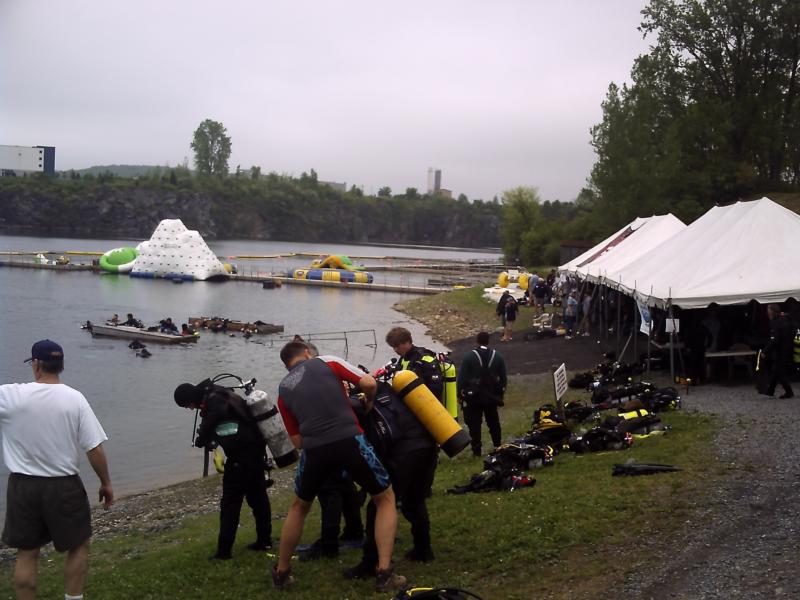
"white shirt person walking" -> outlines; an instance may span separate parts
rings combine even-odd
[[[50,340],[41,340],[33,345],[30,358],[34,383],[0,385],[0,425],[4,462],[9,471],[6,516],[2,539],[9,546],[18,549],[14,575],[14,583],[17,599],[34,599],[36,595],[37,565],[40,548],[51,540],[58,552],[68,552],[64,564],[65,596],[67,600],[82,600],[87,571],[91,529],[89,500],[79,474],[78,456],[84,452],[100,481],[99,498],[107,509],[113,502],[114,496],[103,444],[107,437],[83,394],[59,381],[64,365],[64,352],[60,345]]]

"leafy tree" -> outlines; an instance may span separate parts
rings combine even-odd
[[[250,171],[250,175],[251,179],[256,180],[260,179],[261,175],[261,167],[257,166],[251,166]]]
[[[191,145],[195,155],[195,167],[198,173],[222,178],[228,174],[228,162],[231,152],[231,139],[222,123],[206,118],[195,131]]]
[[[418,189],[414,187],[407,187],[405,193],[406,198],[417,198],[418,196]]]
[[[507,259],[512,261],[520,260],[531,264],[535,251],[537,225],[541,225],[541,215],[540,200],[537,188],[527,187],[518,187],[503,192],[503,206],[502,210],[503,220],[501,235],[502,248]]]
[[[656,38],[650,52],[636,59],[631,73],[632,85],[611,85],[603,104],[603,121],[592,129],[592,142],[598,157],[591,174],[593,216],[607,232],[638,215],[671,211],[688,221],[717,202],[733,200],[760,192],[800,187],[800,18],[800,3],[794,0],[652,0],[644,10],[641,31]]]
[[[380,188],[377,195],[382,198],[388,198],[392,196],[392,191],[390,187],[386,186]]]

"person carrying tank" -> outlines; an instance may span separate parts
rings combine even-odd
[[[180,406],[191,410],[199,409],[202,418],[194,445],[205,449],[218,443],[226,455],[220,504],[220,526],[216,551],[210,560],[227,560],[232,558],[232,550],[239,522],[242,503],[245,498],[252,511],[256,528],[256,541],[246,547],[251,550],[262,551],[272,548],[271,531],[271,508],[267,492],[267,483],[265,477],[265,441],[244,400],[236,394],[222,387],[208,383],[197,386],[183,384],[176,389],[174,394],[175,402]]]
[[[409,329],[401,327],[394,327],[387,333],[385,338],[386,342],[400,358],[399,365],[401,369],[410,370],[417,374],[432,393],[438,398],[442,399],[445,384],[439,360],[434,352],[423,347],[415,346]]]
[[[430,521],[426,500],[431,489],[438,460],[438,450],[435,440],[413,413],[395,393],[388,382],[379,381],[376,399],[372,405],[356,406],[355,411],[367,436],[389,473],[403,515],[410,524],[414,546],[403,556],[407,561],[429,562],[435,559],[431,542]],[[361,561],[353,567],[344,571],[344,578],[349,579],[366,578],[373,572],[378,558],[374,535],[376,510],[374,504],[367,505],[366,532]],[[382,427],[375,421],[382,419],[385,414],[391,422],[389,429]],[[391,440],[381,433],[392,430]]]
[[[290,560],[300,538],[305,520],[320,489],[330,474],[345,469],[371,497],[376,506],[375,537],[377,547],[378,561],[374,572],[376,591],[381,592],[402,589],[407,581],[397,574],[391,561],[396,533],[397,519],[396,500],[388,472],[364,437],[342,383],[358,386],[364,394],[364,401],[367,405],[374,400],[377,388],[376,380],[337,356],[314,357],[306,344],[292,341],[281,348],[280,357],[288,372],[280,383],[278,406],[288,433],[296,448],[302,449],[302,458],[297,468],[295,480],[295,497],[282,528],[278,560],[271,572],[274,587],[283,591],[294,582],[290,567]]]

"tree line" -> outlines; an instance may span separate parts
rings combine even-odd
[[[653,40],[649,51],[633,61],[630,84],[611,84],[602,106],[603,120],[591,129],[591,142],[598,156],[586,186],[573,206],[549,208],[556,220],[549,218],[534,189],[517,188],[504,194],[503,248],[509,257],[516,256],[529,265],[557,264],[557,240],[568,238],[598,240],[637,217],[671,212],[688,224],[714,205],[756,198],[776,192],[800,192],[800,72],[800,3],[795,0],[652,0],[644,10],[640,31]]]
[[[364,194],[356,186],[344,192],[319,182],[313,170],[296,177],[271,173],[264,175],[252,170],[224,177],[194,173],[183,167],[152,170],[146,177],[121,178],[108,173],[72,178],[54,178],[43,176],[0,178],[0,230],[24,232],[36,235],[94,235],[105,237],[137,235],[147,238],[161,218],[183,218],[188,226],[212,237],[319,242],[349,242],[448,245],[468,247],[498,247],[502,205],[497,201],[472,201],[419,194],[413,187],[402,194],[378,197]]]

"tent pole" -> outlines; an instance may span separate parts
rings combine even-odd
[[[671,298],[671,288],[670,290],[670,295],[668,307],[668,317],[671,323],[672,328],[670,334],[670,372],[671,380],[674,384],[675,380],[674,357],[674,339],[675,341],[674,329],[673,310]]]
[[[616,293],[617,314],[616,335],[616,352],[619,357],[620,350],[620,342],[621,313],[621,299],[619,291],[619,285],[618,285]]]
[[[653,322],[654,320],[652,311],[650,311],[650,319],[648,325],[647,353],[647,372],[648,376],[650,375],[651,365],[651,348],[652,344]],[[650,295],[648,299],[652,298],[653,287],[651,285],[651,290]]]
[[[639,321],[640,316],[638,306],[638,301],[636,297],[636,283],[634,289],[634,293],[632,297],[634,305],[634,309],[633,332],[632,332],[634,344],[633,353],[634,351],[634,361],[638,361],[638,343]]]

